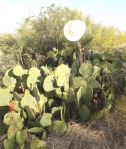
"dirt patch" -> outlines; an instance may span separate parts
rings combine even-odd
[[[69,123],[68,125],[68,129],[65,135],[61,137],[60,136],[56,136],[50,135],[47,140],[47,149],[126,149],[126,118],[124,114],[116,113],[116,112],[113,114],[106,115],[104,119],[102,120],[95,120],[89,123],[85,124]]]

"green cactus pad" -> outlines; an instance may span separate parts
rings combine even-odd
[[[77,105],[79,108],[80,104],[81,98],[81,93],[82,87],[80,87],[77,92],[76,94],[77,100]]]
[[[46,142],[44,141],[38,140],[35,140],[31,141],[30,145],[30,149],[46,149]]]
[[[46,92],[49,92],[55,89],[54,85],[55,79],[54,80],[54,75],[51,75],[47,76],[44,80],[43,87]]]
[[[61,88],[56,88],[55,91],[57,97],[61,98],[62,94],[62,92]]]
[[[9,105],[9,101],[12,100],[13,95],[12,95],[8,89],[0,89],[0,106],[8,106]]]
[[[66,102],[71,105],[73,105],[74,104],[76,100],[76,96],[74,91],[71,87],[68,91],[67,98]]]
[[[99,63],[101,61],[101,57],[100,54],[97,53],[93,55],[93,63]]]
[[[28,74],[29,75],[34,75],[38,77],[39,76],[41,76],[40,70],[36,67],[33,67],[29,69]]]
[[[33,87],[33,94],[37,102],[39,102],[41,97],[40,96],[39,89],[38,91],[37,85]]]
[[[37,76],[35,75],[29,75],[27,78],[27,87],[31,90],[33,90],[33,88],[36,84],[38,81]]]
[[[8,140],[13,142],[15,139],[16,134],[18,130],[15,125],[10,125],[7,132],[7,136]]]
[[[16,145],[7,139],[5,139],[4,142],[4,148],[7,149],[14,149],[15,146]]]
[[[45,130],[43,128],[39,127],[34,127],[26,130],[28,131],[26,132],[33,133],[41,133]]]
[[[19,96],[21,95],[16,92],[14,92],[13,95],[14,100],[21,101],[22,97],[23,96]]]
[[[93,73],[94,72],[94,68],[92,64],[87,62],[88,63],[83,63],[80,67],[79,69],[79,73],[85,78],[86,78],[90,77]]]
[[[57,82],[57,84],[60,88],[61,87],[68,83],[69,81],[68,82],[70,75],[70,68],[66,65],[62,64],[56,68],[55,71],[55,78]]]
[[[125,88],[126,84],[125,76],[122,74],[118,72],[114,72],[112,73],[113,83],[116,85],[114,86],[121,90],[123,90]]]
[[[20,131],[22,129],[23,125],[23,123],[24,119],[20,117],[20,113],[18,112],[19,113],[13,112],[7,112],[9,113],[5,114],[4,119],[4,123],[7,125],[15,125]]]
[[[11,79],[8,75],[4,75],[4,78],[3,76],[2,81],[3,85],[5,85],[7,87],[12,85],[12,83]]]
[[[52,52],[58,53],[58,49],[56,49],[55,46],[52,50],[54,51]]]
[[[93,89],[91,87],[87,87],[86,91],[85,93],[85,88],[83,92],[83,88],[81,89],[82,99],[84,102],[85,103],[87,104],[88,103],[92,100],[93,94]]]
[[[14,111],[19,112],[21,111],[20,102],[18,101],[13,101],[14,103]]]
[[[86,105],[82,105],[80,108],[79,112],[80,122],[85,122],[89,121],[91,117],[91,113],[89,109]]]
[[[21,107],[24,108],[26,107],[24,106],[30,106],[31,109],[34,110],[35,113],[39,113],[39,109],[37,103],[35,99],[32,95],[28,94],[30,95],[25,94],[22,98],[21,103]]]
[[[48,113],[44,113],[42,116],[41,121],[40,119],[41,126],[46,127],[46,126],[50,126],[52,123],[52,119],[51,121],[52,117],[52,114]]]
[[[86,88],[87,87],[87,83],[85,79],[86,78],[80,77],[76,77],[74,78],[73,79],[73,87],[74,89],[78,89],[80,87],[85,87]]]
[[[61,53],[61,55],[65,58],[67,58],[67,56],[71,56],[73,51],[73,49],[68,47],[67,48],[62,50]]]
[[[94,89],[101,89],[101,85],[98,83],[94,77],[90,77],[87,81],[88,87],[90,87]]]
[[[25,106],[25,110],[28,118],[30,120],[35,120],[35,115],[32,110],[29,106]]]
[[[117,105],[117,107],[119,110],[120,111],[125,114],[126,114],[126,96],[122,95],[121,95],[119,99],[116,101]]]
[[[105,60],[105,61],[110,59],[111,55],[109,53],[105,52],[102,54],[102,59]]]
[[[46,76],[50,74],[50,71],[47,66],[41,66],[41,68]]]
[[[101,68],[97,66],[94,66],[94,71],[93,76],[95,77],[100,76],[101,72]]]
[[[49,51],[48,53],[47,51],[47,57],[55,60],[56,59],[56,55],[53,51]]]
[[[78,72],[79,65],[78,60],[75,60],[72,65],[71,69],[71,73],[75,76],[77,76]]]
[[[59,136],[64,135],[65,131],[66,133],[67,125],[64,120],[60,121],[61,120],[55,120],[52,125],[52,133],[56,135],[61,135]]]
[[[23,69],[22,66],[18,65],[14,67],[13,70],[13,74],[16,76],[22,76]]]
[[[16,134],[16,142],[19,146],[20,145],[24,144],[25,140],[26,140],[27,134],[26,130],[24,129],[25,130],[18,131]]]
[[[44,107],[47,102],[47,97],[42,94],[40,96],[40,101],[38,102],[38,106],[40,110],[40,114],[42,112],[44,112],[45,108],[46,107]]]
[[[121,69],[123,65],[123,62],[119,59],[117,58],[113,60],[112,65],[112,69]]]

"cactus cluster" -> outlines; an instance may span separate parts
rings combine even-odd
[[[49,131],[50,132],[56,135],[62,135],[66,132],[67,126],[66,122],[70,119],[75,119],[79,122],[87,122],[92,118],[97,116],[97,117],[101,118],[106,111],[112,107],[116,98],[120,93],[125,92],[126,88],[126,79],[125,74],[122,73],[122,68],[125,63],[106,52],[101,55],[98,53],[94,53],[91,51],[86,51],[85,62],[79,66],[79,64],[76,51],[73,50],[66,45],[64,45],[65,49],[60,52],[55,48],[47,53],[48,59],[52,61],[48,66],[48,61],[44,65],[39,68],[35,67],[32,67],[28,70],[24,69],[19,65],[6,71],[2,79],[2,86],[0,89],[0,125],[5,126],[5,130],[0,128],[0,135],[7,133],[7,136],[3,143],[5,149],[12,148],[27,148],[46,149],[46,144],[45,139]],[[69,56],[71,61],[68,60]]]

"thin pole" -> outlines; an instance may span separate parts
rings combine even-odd
[[[83,53],[81,48],[81,44],[78,40],[76,43],[77,43],[78,55],[79,65],[81,65],[84,61]]]

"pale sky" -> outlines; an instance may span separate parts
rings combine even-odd
[[[83,11],[85,15],[90,15],[93,20],[97,22],[104,24],[102,25],[114,26],[122,30],[123,31],[125,30],[126,32],[126,0],[0,0],[0,33],[12,33],[17,29],[18,29],[20,24],[24,22],[24,19],[30,16],[31,15],[38,15],[39,13],[40,8],[43,7],[50,6],[50,4],[55,3],[53,4],[59,5],[66,6],[70,8],[75,8],[80,11]]]

